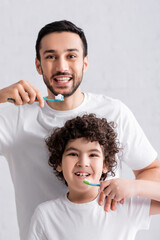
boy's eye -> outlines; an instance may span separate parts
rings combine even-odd
[[[78,154],[76,153],[72,153],[74,152],[67,154],[70,156],[78,156]]]
[[[93,153],[94,154],[90,154],[90,157],[98,157],[98,155]]]

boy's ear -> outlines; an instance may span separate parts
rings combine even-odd
[[[104,164],[103,166],[102,173],[107,173],[108,171],[108,169],[106,165]]]
[[[62,172],[62,168],[59,164],[56,169],[58,172]]]

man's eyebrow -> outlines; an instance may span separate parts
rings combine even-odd
[[[43,55],[47,54],[48,53],[56,53],[56,51],[51,49],[47,50],[46,49],[43,53]]]
[[[70,51],[68,52],[70,52],[74,51],[79,52],[79,49],[75,48],[70,48],[72,49],[67,49],[66,52]]]
[[[43,53],[43,55],[47,54],[48,53],[56,53],[57,51],[53,49],[47,49],[49,50],[45,50]],[[74,51],[79,52],[79,49],[75,48],[69,48],[71,49],[66,49],[65,52],[73,52]]]

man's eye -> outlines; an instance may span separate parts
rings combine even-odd
[[[49,55],[45,58],[50,59],[56,59],[56,56],[52,55]]]
[[[72,59],[76,58],[76,56],[74,55],[69,55],[69,58]]]

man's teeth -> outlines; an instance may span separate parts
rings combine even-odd
[[[74,173],[78,176],[80,176],[85,177],[91,175],[88,173]]]
[[[56,81],[61,82],[66,82],[70,80],[72,78],[68,77],[63,77],[59,78],[55,78]]]

